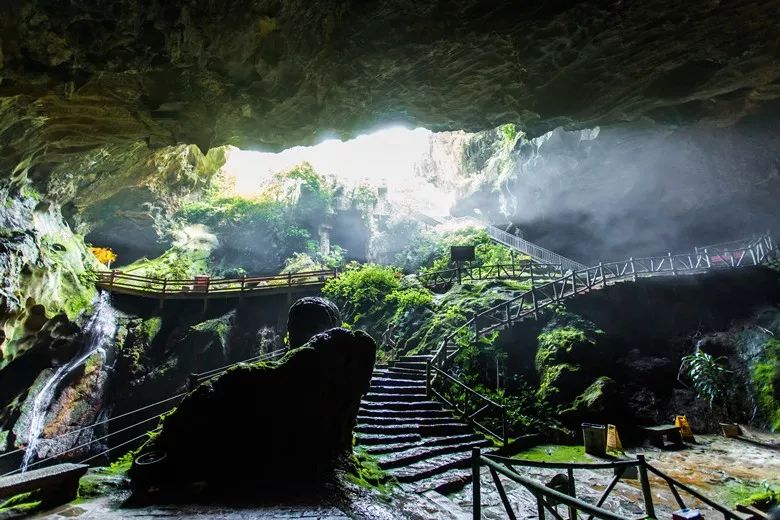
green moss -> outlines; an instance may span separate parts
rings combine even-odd
[[[379,491],[383,495],[387,495],[395,485],[395,481],[390,475],[380,468],[376,459],[367,453],[363,449],[357,448],[351,458],[351,464],[346,477],[349,482],[365,488]]]
[[[752,370],[752,380],[755,390],[759,409],[767,424],[772,431],[780,431],[780,340],[772,339],[766,342],[761,358],[756,362]]]
[[[29,514],[37,510],[41,505],[41,500],[36,499],[36,491],[18,494],[11,497],[0,503],[0,513],[21,514]]]
[[[576,462],[592,462],[593,458],[586,454],[583,446],[549,445],[540,445],[516,454],[513,458],[524,460],[561,463]]]
[[[780,503],[780,480],[776,480],[772,482],[763,481],[737,480],[727,482],[718,498],[727,504],[734,507],[738,505],[753,506],[766,511],[773,505]]]
[[[567,326],[543,331],[538,337],[539,345],[535,359],[536,369],[541,372],[546,364],[552,360],[561,356],[562,353],[571,354],[575,348],[588,343],[594,344],[595,342],[589,339],[583,330]]]

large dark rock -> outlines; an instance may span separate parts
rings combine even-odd
[[[336,328],[316,336],[303,347],[289,352],[279,363],[264,363],[234,368],[218,378],[201,385],[183,400],[174,413],[164,418],[161,433],[142,449],[142,454],[165,453],[164,461],[146,466],[136,463],[131,472],[137,490],[144,491],[154,486],[169,490],[186,488],[189,483],[204,482],[219,489],[249,480],[278,484],[315,479],[331,468],[338,456],[350,452],[352,444],[352,431],[362,395],[368,390],[376,352],[374,340],[365,333]]]
[[[294,302],[289,311],[288,320],[289,343],[291,348],[296,348],[304,344],[316,334],[341,325],[342,321],[339,309],[332,301],[319,297],[305,297]]]

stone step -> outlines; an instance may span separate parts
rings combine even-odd
[[[439,402],[430,400],[424,401],[404,402],[406,401],[368,401],[364,399],[361,403],[361,405],[359,413],[369,410],[441,410],[442,406]]]
[[[426,388],[426,384],[425,380],[388,377],[378,377],[376,376],[371,379],[371,385],[384,386],[412,386],[424,389]]]
[[[425,374],[417,371],[409,372],[405,369],[401,370],[391,368],[386,370],[374,370],[372,377],[373,378],[399,379],[404,380],[425,380]]]
[[[426,369],[426,362],[411,362],[397,361],[393,363],[392,368],[401,369],[405,369],[423,371],[423,373]]]
[[[408,443],[416,443],[421,441],[422,437],[418,434],[394,434],[390,435],[374,434],[356,434],[355,438],[358,445],[370,446],[381,445],[394,445]]]
[[[415,442],[405,442],[381,445],[374,445],[366,450],[373,455],[378,455],[401,451],[414,447],[425,447],[444,446],[461,444],[479,441],[485,438],[472,433],[460,435],[451,435],[439,437],[428,437]]]
[[[464,452],[470,453],[471,448],[490,446],[492,443],[486,439],[482,439],[467,443],[439,446],[419,447],[415,447],[402,451],[390,453],[379,457],[379,467],[384,470],[408,466],[422,460],[428,459],[442,455]]]
[[[418,362],[427,363],[427,361],[431,359],[432,355],[413,355],[409,356],[403,356],[399,358],[399,361],[406,362]]]
[[[415,409],[403,410],[394,410],[373,409],[369,410],[360,410],[358,420],[362,417],[367,418],[453,418],[453,413],[449,410],[440,409],[436,410],[419,410]]]
[[[401,483],[416,482],[440,474],[452,469],[462,469],[470,466],[471,462],[471,451],[464,453],[458,453],[442,455],[419,461],[404,467],[391,469],[387,471]]]
[[[389,425],[373,425],[363,424],[359,425],[355,428],[355,432],[359,433],[392,435],[396,434],[415,433],[421,436],[443,436],[453,434],[460,434],[467,433],[471,431],[467,425],[457,422],[446,422],[448,423],[427,425],[423,424]]]
[[[422,385],[417,384],[412,386],[406,385],[384,385],[386,384],[378,385],[372,384],[369,389],[369,393],[394,395],[401,394],[410,394],[425,395],[426,388],[424,384]]]
[[[405,485],[409,486],[409,490],[417,494],[421,494],[432,490],[445,495],[457,492],[471,482],[471,471],[462,469],[451,469],[442,474],[433,476],[423,480]]]
[[[369,391],[363,398],[363,402],[408,402],[406,403],[423,402],[430,400],[425,393],[419,393],[409,394],[397,393],[377,392]]]
[[[426,372],[423,368],[423,370],[400,368],[392,368],[388,369],[388,377],[398,378],[402,377],[410,379],[423,380],[423,382],[426,378]]]
[[[421,425],[444,424],[453,422],[452,416],[434,417],[421,417],[417,416],[395,417],[375,417],[360,415],[358,415],[357,420],[358,426],[363,425]]]

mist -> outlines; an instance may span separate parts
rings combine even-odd
[[[728,128],[673,128],[650,124],[603,127],[580,131],[555,130],[531,141],[519,141],[511,153],[511,165],[500,182],[496,173],[469,194],[463,195],[452,211],[457,215],[474,214],[476,209],[497,224],[511,222],[521,229],[527,239],[585,263],[690,250],[693,246],[740,238],[780,227],[778,204],[780,192],[780,130],[770,121],[749,120]]]

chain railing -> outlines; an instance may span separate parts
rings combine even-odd
[[[680,494],[680,490],[705,504],[723,516],[724,520],[744,520],[744,516],[713,500],[662,472],[648,463],[643,455],[637,455],[636,460],[622,460],[611,462],[587,463],[557,463],[514,459],[492,455],[483,455],[480,448],[473,448],[472,453],[472,490],[473,518],[477,520],[482,517],[482,499],[481,467],[487,467],[497,490],[507,517],[511,520],[516,520],[517,516],[512,507],[500,477],[503,476],[521,485],[533,495],[536,501],[538,518],[543,520],[548,512],[554,518],[563,520],[564,516],[557,511],[556,504],[564,505],[568,510],[567,520],[578,520],[578,512],[584,513],[588,520],[595,518],[610,520],[626,520],[627,517],[604,508],[604,503],[620,480],[626,476],[627,470],[635,467],[643,497],[644,514],[634,519],[656,518],[655,506],[653,502],[653,494],[648,472],[655,474],[667,484],[677,504],[681,509],[685,509],[686,505]],[[614,475],[594,505],[577,497],[574,470],[611,470]],[[567,474],[565,490],[554,489],[518,473],[516,467],[529,467],[565,470]]]

